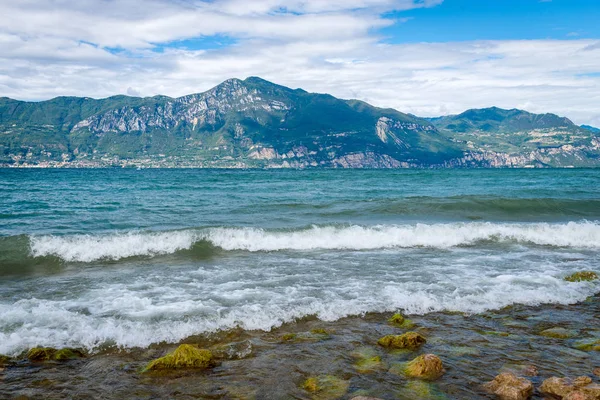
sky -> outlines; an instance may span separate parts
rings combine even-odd
[[[141,96],[165,95],[174,97],[205,91],[229,78],[257,76],[285,86],[363,100],[375,105],[427,117],[460,113],[466,109],[488,107],[519,108],[538,113],[551,112],[568,117],[578,124],[600,125],[600,0],[189,0],[20,0],[0,1],[0,96],[36,101],[64,95],[100,98],[118,94]]]

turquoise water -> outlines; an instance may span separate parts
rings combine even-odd
[[[311,314],[329,322],[348,315],[399,310],[416,315],[442,310],[477,313],[514,304],[574,303],[600,291],[597,283],[565,283],[564,275],[581,270],[600,270],[600,170],[509,170],[371,171],[349,170],[300,171],[178,170],[29,170],[1,169],[0,180],[0,353],[14,354],[33,346],[82,346],[94,351],[108,346],[135,347],[164,341],[175,342],[191,335],[236,327],[266,330]]]

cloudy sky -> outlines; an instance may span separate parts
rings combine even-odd
[[[204,91],[228,78],[256,76],[284,85],[316,92],[326,92],[342,98],[358,98],[379,106],[390,107],[422,116],[432,116],[459,113],[469,108],[492,106],[523,108],[533,112],[553,112],[566,116],[581,124],[600,125],[600,0],[190,0],[14,0],[0,3],[0,95],[25,100],[42,100],[61,95],[104,97],[116,94],[147,96],[159,94],[175,96]]]

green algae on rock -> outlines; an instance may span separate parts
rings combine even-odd
[[[214,361],[212,352],[205,349],[200,349],[194,345],[186,344],[182,344],[173,352],[150,362],[143,371],[178,369],[181,368],[193,368],[204,369],[214,366]]]
[[[555,327],[557,328],[552,328],[541,331],[540,334],[542,336],[558,339],[568,339],[573,337],[577,335],[577,332],[563,328],[559,327]]]
[[[279,337],[279,341],[285,343],[317,342],[330,339],[331,339],[331,332],[324,329],[314,329],[308,332],[292,333],[288,333],[284,334]]]
[[[315,328],[310,330],[310,333],[316,335],[329,335],[333,332],[332,331],[322,328]]]
[[[576,342],[574,345],[575,348],[582,351],[600,351],[600,339],[596,338],[592,339],[586,339]]]
[[[534,389],[533,383],[526,378],[518,377],[514,373],[507,372],[498,375],[490,382],[483,385],[484,389],[490,393],[495,394],[500,400],[525,400],[529,398],[533,395]]]
[[[599,279],[598,274],[592,271],[579,271],[581,272],[577,272],[565,277],[564,280],[570,282],[574,282],[591,281]]]
[[[415,332],[408,332],[401,335],[388,335],[381,338],[377,342],[380,346],[388,348],[405,349],[416,349],[426,343],[426,339],[420,334]]]
[[[409,395],[411,399],[428,400],[444,400],[449,398],[438,389],[436,385],[432,383],[420,380],[412,380],[408,381],[402,394]]]
[[[26,357],[31,361],[48,361],[52,360],[59,361],[65,361],[67,360],[85,357],[85,354],[82,350],[70,348],[65,348],[58,350],[54,348],[48,347],[37,347],[31,349],[27,352]]]
[[[70,348],[65,348],[59,350],[54,354],[53,359],[59,361],[63,361],[85,357],[85,353],[82,350]]]
[[[313,398],[318,400],[333,399],[339,398],[345,395],[349,386],[349,382],[331,375],[321,375],[306,379],[302,386],[307,391],[313,394]]]
[[[441,359],[435,355],[431,354],[427,354],[419,356],[406,364],[403,371],[406,376],[416,378],[428,380],[434,380],[440,377],[445,371]]]
[[[406,318],[401,314],[397,313],[392,316],[392,317],[388,319],[388,323],[395,326],[406,329],[410,329],[414,327],[416,325],[410,319]]]
[[[383,364],[380,356],[373,356],[375,357],[360,359],[354,364],[354,368],[360,373],[366,373],[373,372],[377,370],[382,368]]]
[[[374,372],[378,370],[384,369],[384,364],[376,349],[371,347],[365,346],[364,347],[360,347],[355,350],[351,354],[357,361],[352,365],[356,371],[360,373],[367,373]]]
[[[47,361],[52,359],[57,351],[55,348],[45,347],[36,347],[31,349],[27,352],[26,357],[31,361]]]
[[[281,341],[288,342],[288,341],[292,341],[297,338],[298,335],[294,333],[288,333],[281,336]]]

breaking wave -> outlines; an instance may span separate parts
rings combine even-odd
[[[472,246],[481,243],[515,243],[545,246],[600,249],[600,223],[583,221],[564,223],[498,223],[484,222],[423,224],[361,226],[313,226],[308,228],[292,230],[268,230],[256,228],[213,228],[158,232],[132,232],[102,235],[36,236],[29,237],[29,252],[26,257],[56,257],[66,262],[91,262],[99,260],[118,260],[133,257],[151,257],[189,251],[197,255],[207,255],[218,249],[229,251],[267,252],[288,250],[295,251],[326,250],[363,250],[424,247],[445,249],[460,246]]]

